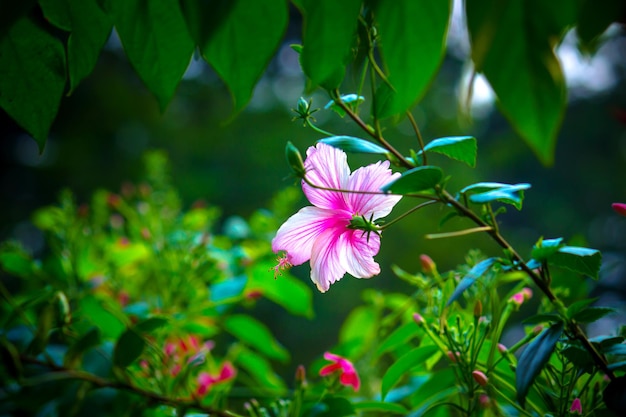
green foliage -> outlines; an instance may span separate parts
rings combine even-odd
[[[332,146],[347,152],[356,153],[377,154],[384,155],[389,154],[387,150],[371,142],[358,138],[347,136],[332,136],[332,137],[321,139],[318,142]]]
[[[442,180],[443,174],[442,170],[438,167],[434,166],[420,166],[404,172],[401,177],[388,184],[381,188],[382,191],[398,194],[402,194],[415,193],[432,189]]]
[[[450,137],[434,139],[424,146],[424,152],[428,151],[442,154],[448,157],[465,163],[472,168],[476,166],[477,149],[476,138],[469,136],[464,136],[462,137]],[[421,150],[418,155],[422,153]]]

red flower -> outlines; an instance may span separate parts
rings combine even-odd
[[[349,360],[329,352],[324,353],[324,359],[335,363],[324,366],[319,372],[320,376],[326,376],[335,372],[340,372],[340,376],[339,380],[342,385],[347,386],[352,386],[355,392],[359,390],[360,386],[360,379],[353,364]]]
[[[202,396],[206,394],[212,386],[218,383],[225,382],[232,379],[236,376],[236,370],[233,365],[229,362],[225,362],[222,367],[218,375],[210,375],[209,373],[205,372],[200,373],[198,377],[198,386],[196,391],[198,395]]]

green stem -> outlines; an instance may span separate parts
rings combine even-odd
[[[317,132],[322,134],[326,136],[334,136],[333,134],[322,129],[316,126],[311,122],[309,118],[305,119],[307,125]]]
[[[409,110],[408,111],[407,109],[406,114],[411,125],[415,133],[419,143],[421,152],[422,152],[423,161],[423,165],[427,165],[427,157],[426,153],[424,149],[425,145],[419,128],[412,114]]]

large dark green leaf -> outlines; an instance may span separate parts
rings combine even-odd
[[[419,166],[421,167],[414,168],[403,173],[399,179],[387,184],[381,188],[382,191],[397,194],[403,194],[416,193],[422,191],[429,190],[439,184],[443,176],[442,170],[438,167],[432,166]]]
[[[563,331],[563,323],[559,322],[546,329],[538,336],[529,343],[520,357],[516,371],[516,381],[517,399],[520,404],[524,405],[526,397],[531,386],[535,379],[549,359]]]
[[[115,25],[128,59],[146,86],[156,97],[163,111],[173,96],[180,81],[189,64],[194,45],[187,28],[177,0],[162,0],[158,1],[140,0],[112,0],[112,8],[114,15]]]
[[[120,337],[116,343],[113,354],[113,364],[122,368],[126,367],[133,363],[142,353],[146,343],[145,339],[140,335],[139,335],[135,329],[129,327]]]
[[[205,59],[210,63],[228,87],[233,97],[235,112],[239,111],[249,102],[255,86],[280,43],[287,26],[288,16],[287,2],[283,0],[267,0],[263,1],[253,0],[220,0],[211,4],[211,21],[220,18],[209,37],[200,40],[199,46]],[[200,15],[195,17],[202,20],[205,16]],[[190,15],[186,13],[187,20],[190,21]]]
[[[483,72],[497,96],[500,108],[511,124],[544,164],[552,164],[557,134],[563,118],[566,103],[566,85],[560,64],[553,50],[554,42],[564,31],[567,26],[573,24],[576,16],[577,2],[568,0],[547,1],[539,0],[515,1],[483,0],[468,0],[465,5],[472,47],[472,56],[477,72]]]
[[[303,30],[303,47],[300,58],[303,71],[314,83],[328,89],[333,89],[339,86],[343,79],[346,65],[355,37],[358,18],[361,7],[361,0],[301,0],[302,12],[304,17]]]
[[[97,0],[45,0],[40,2],[45,16],[54,24],[63,29],[71,32],[67,43],[69,84],[71,93],[83,79],[91,73],[96,64],[105,43],[109,37],[112,29],[112,23],[109,17],[100,7]]]
[[[448,300],[446,305],[449,305],[460,297],[461,294],[472,285],[473,285],[475,281],[484,275],[498,260],[498,258],[488,258],[473,266],[471,270],[463,277]]]
[[[540,262],[546,261],[550,257],[559,250],[560,247],[564,246],[563,242],[563,238],[545,239],[541,238],[534,246],[531,253],[531,257],[536,260]]]
[[[381,391],[381,395],[383,400],[389,391],[400,379],[404,375],[413,368],[421,364],[423,365],[428,359],[438,351],[437,346],[433,345],[424,346],[416,348],[408,352],[393,363],[385,373],[382,380]]]
[[[0,106],[37,141],[40,151],[43,150],[50,127],[56,116],[65,85],[65,55],[62,43],[54,36],[27,17],[24,17],[15,22],[0,40],[0,59],[3,63],[0,67]]]
[[[601,263],[601,252],[597,250],[583,247],[564,246],[560,248],[549,260],[550,263],[570,270],[582,274],[587,275],[594,279],[598,279]]]
[[[451,8],[451,0],[395,0],[391,2],[378,0],[374,6],[375,21],[377,25],[387,77],[393,88],[383,82],[376,93],[375,112],[381,118],[403,113],[418,100],[422,97],[438,68],[444,55],[447,29]]]

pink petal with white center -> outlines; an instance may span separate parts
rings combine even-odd
[[[309,147],[305,164],[306,177],[309,182],[320,187],[338,189],[345,189],[345,185],[350,175],[350,169],[347,163],[347,157],[345,152],[322,143],[318,143],[315,147]],[[309,201],[315,206],[328,209],[345,209],[346,207],[343,193],[317,189],[303,182],[302,186],[305,194]]]
[[[319,291],[323,293],[329,289],[330,285],[342,278],[346,272],[345,268],[342,261],[342,256],[345,252],[345,245],[347,244],[343,235],[347,229],[345,227],[330,228],[323,231],[315,240],[311,253],[311,258],[310,262],[311,268],[311,279],[316,285]]]
[[[342,258],[342,262],[346,272],[357,278],[370,278],[380,273],[380,269],[379,264],[375,262],[373,256],[378,253],[380,246],[380,236],[375,233],[370,233],[360,230],[350,230],[344,234],[346,243]]]
[[[329,210],[308,206],[303,208],[287,220],[279,229],[276,235],[272,241],[272,250],[276,253],[283,251],[287,252],[288,260],[291,265],[299,265],[307,261],[311,258],[311,254],[314,242],[323,231],[336,224],[338,215],[349,218],[349,214],[344,214]]]
[[[393,173],[389,168],[389,161],[383,161],[360,168],[353,172],[348,179],[346,186],[347,189],[359,191],[381,192],[381,187],[400,177],[400,173]],[[388,215],[401,198],[401,196],[389,195],[379,194],[381,195],[352,193],[346,195],[346,199],[349,210],[358,215],[362,215],[368,219],[373,214],[373,220],[378,219]]]

